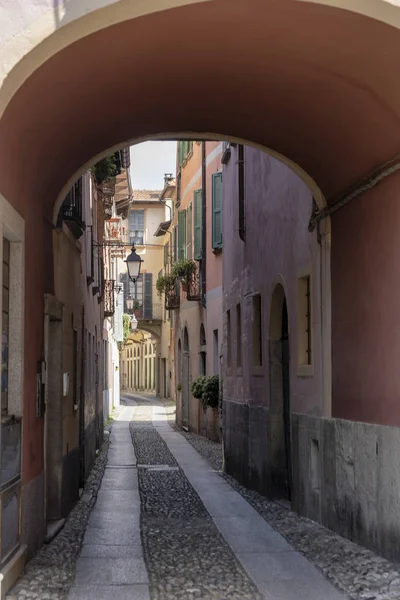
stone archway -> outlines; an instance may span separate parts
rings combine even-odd
[[[291,501],[291,435],[290,412],[290,387],[289,364],[289,337],[288,314],[285,291],[282,284],[278,283],[273,290],[271,306],[269,332],[269,361],[270,383],[270,440],[269,438],[271,489],[272,495],[276,500]]]

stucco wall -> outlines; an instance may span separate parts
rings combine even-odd
[[[265,154],[249,148],[245,148],[245,212],[246,242],[239,238],[237,171],[237,148],[232,150],[230,161],[223,171],[224,207],[223,219],[224,243],[223,281],[224,339],[224,416],[226,461],[228,470],[245,482],[264,492],[268,492],[268,479],[271,467],[269,463],[269,442],[271,435],[269,420],[270,391],[269,336],[272,293],[277,282],[283,284],[287,302],[289,327],[290,371],[290,411],[321,416],[322,410],[320,301],[320,250],[316,234],[308,232],[308,224],[312,208],[312,197],[304,183],[285,166]],[[309,377],[298,377],[297,352],[297,280],[302,268],[311,267],[312,285],[312,327],[313,375]],[[252,365],[252,296],[255,292],[261,294],[263,365],[254,372]],[[241,303],[242,336],[242,370],[236,368],[236,306]],[[232,366],[227,368],[227,349],[226,312],[231,309],[231,332]]]
[[[400,375],[398,360],[400,353],[400,336],[397,324],[397,315],[400,298],[400,281],[398,274],[400,207],[399,195],[400,175],[396,173],[332,216],[332,340],[333,388],[333,416],[343,418],[389,425],[400,426],[400,407],[399,403]]]

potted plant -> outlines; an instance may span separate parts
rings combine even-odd
[[[176,276],[169,274],[164,275],[160,275],[157,280],[156,285],[157,292],[160,299],[163,294],[167,295],[172,292],[175,288],[176,284]]]
[[[141,316],[141,305],[139,301],[138,300],[134,300],[133,305],[133,309],[135,317],[140,318]]]
[[[115,188],[116,176],[118,172],[118,168],[115,159],[115,155],[106,157],[94,165],[91,170],[93,176],[96,184],[101,190],[105,197],[110,197],[115,195]]]
[[[194,273],[196,272],[196,262],[192,260],[185,259],[179,261],[173,266],[172,271],[172,275],[181,280],[182,288],[183,291],[187,292],[192,282]]]

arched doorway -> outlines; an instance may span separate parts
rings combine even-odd
[[[189,391],[190,369],[189,339],[188,334],[187,328],[185,326],[184,330],[183,343],[183,353],[182,376],[182,423],[183,427],[189,428]]]
[[[290,412],[290,365],[288,312],[284,289],[281,284],[277,284],[273,292],[271,307],[269,335],[270,402],[270,458],[271,480],[271,491],[274,499],[290,502],[291,498],[291,435]]]

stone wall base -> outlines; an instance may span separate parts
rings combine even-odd
[[[300,414],[291,414],[292,474],[291,505],[293,510],[320,523],[343,536],[375,551],[393,561],[400,562],[400,428],[389,427],[335,419],[326,419]],[[223,422],[225,457],[225,470],[245,485],[271,498],[271,474],[274,468],[269,459],[271,424],[268,409],[224,401]]]

